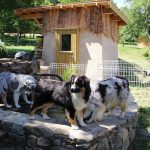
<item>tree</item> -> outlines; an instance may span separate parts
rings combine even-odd
[[[130,5],[123,8],[122,9],[124,12],[128,17],[128,25],[120,30],[121,38],[121,42],[136,42],[137,38],[141,35],[146,33],[150,27],[150,0],[138,0],[140,1],[134,0],[128,0],[128,1]]]

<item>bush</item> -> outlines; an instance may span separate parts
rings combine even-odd
[[[150,59],[150,47],[149,45],[146,49],[144,55],[143,53],[144,57],[149,57]]]
[[[0,40],[0,58],[8,56],[7,55],[6,49],[4,45],[4,44],[5,43]]]
[[[75,67],[69,67],[65,69],[62,74],[62,78],[64,81],[68,81],[72,75],[76,73],[76,71]]]

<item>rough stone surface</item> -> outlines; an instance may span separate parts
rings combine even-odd
[[[8,71],[16,73],[29,74],[39,72],[40,66],[40,64],[38,60],[27,61],[17,60],[12,59],[8,58],[2,58],[4,59],[0,59],[0,72],[7,71]]]
[[[0,109],[0,127],[1,129],[15,145],[21,145],[25,149],[30,150],[44,150],[48,149],[57,150],[121,150],[127,150],[131,142],[134,138],[137,121],[137,106],[135,102],[132,102],[129,107],[128,111],[127,111],[124,119],[120,119],[118,112],[118,110],[115,111],[113,116],[109,116],[104,118],[101,122],[97,123],[88,124],[87,127],[81,128],[78,130],[73,130],[66,121],[62,122],[62,120],[57,119],[43,120],[42,117],[37,115],[35,116],[36,120],[29,120],[29,115],[27,114]],[[1,135],[4,134],[0,131]]]

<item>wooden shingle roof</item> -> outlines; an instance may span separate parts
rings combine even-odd
[[[55,9],[60,9],[68,11],[66,10],[68,9],[75,9],[80,7],[84,7],[86,9],[93,6],[99,7],[103,7],[106,9],[101,13],[110,14],[114,14],[115,17],[113,18],[117,20],[118,18],[120,21],[120,25],[126,25],[128,21],[127,17],[123,14],[111,0],[98,0],[100,1],[87,2],[77,3],[65,4],[61,4],[45,6],[36,7],[23,9],[19,9],[15,10],[15,15],[23,19],[34,19],[36,21],[37,19],[41,19],[43,18],[45,13],[48,11]]]

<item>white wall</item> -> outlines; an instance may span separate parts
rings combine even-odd
[[[102,52],[102,56],[103,60],[114,60],[118,59],[118,47],[116,42],[115,42],[110,38],[108,38],[103,35],[102,36],[102,47],[103,51]]]
[[[55,42],[55,36],[54,32],[50,33],[51,32],[47,33],[44,35],[43,48],[43,58],[45,61],[46,65],[50,65],[48,64],[53,63],[56,61],[56,57]]]
[[[80,39],[79,44],[79,64],[87,64],[89,60],[90,61],[95,61],[95,62],[103,60],[102,59],[102,39],[101,34],[97,34],[97,35],[91,32],[87,31],[82,31],[80,32],[79,41]]]

